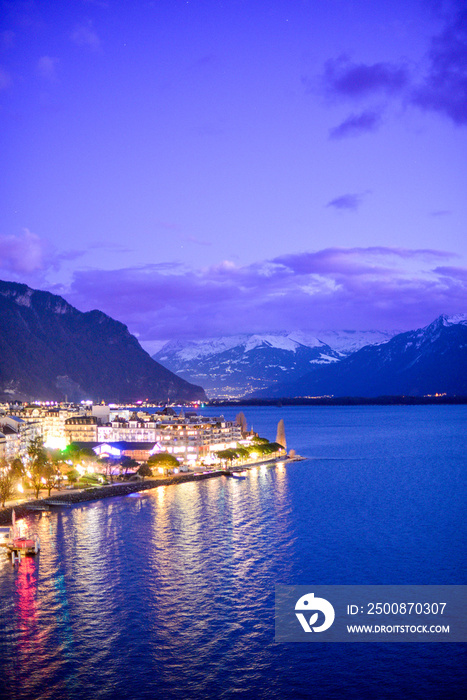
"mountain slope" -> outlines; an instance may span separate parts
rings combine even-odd
[[[293,378],[279,384],[270,390],[256,392],[255,396],[352,396],[373,397],[383,395],[409,395],[416,396],[437,394],[467,395],[467,320],[464,316],[452,317],[442,316],[424,329],[399,334],[384,344],[365,347],[333,366],[316,367],[299,379]]]
[[[350,353],[371,342],[382,342],[392,337],[393,333],[373,331],[362,332],[350,331],[332,332],[316,334],[302,332],[239,335],[235,336],[211,338],[200,341],[176,341],[168,343],[152,357],[186,379],[203,385],[210,397],[223,398],[242,396],[253,391],[273,386],[290,375],[299,376],[307,373],[313,366],[337,362]]]
[[[130,402],[147,398],[157,401],[206,399],[202,387],[191,385],[151,359],[124,325],[99,311],[81,313],[60,297],[46,292],[36,291],[23,284],[0,281],[0,396],[5,400],[62,400],[67,396],[69,400],[88,399],[121,402]]]
[[[209,396],[219,398],[238,397],[255,390],[264,388],[276,383],[290,373],[305,374],[313,363],[337,362],[341,356],[325,344],[315,339],[311,347],[303,344],[285,334],[249,335],[212,339],[206,341],[187,343],[169,343],[152,357],[184,377],[203,384]]]

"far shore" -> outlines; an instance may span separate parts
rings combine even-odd
[[[0,509],[0,526],[9,525],[12,521],[12,512],[14,508],[16,518],[19,519],[43,510],[50,510],[61,506],[65,507],[107,498],[127,495],[164,486],[202,480],[226,475],[231,471],[242,471],[265,465],[273,465],[281,462],[288,463],[305,459],[305,457],[297,456],[277,458],[224,469],[202,472],[186,472],[168,476],[128,482],[122,482],[77,490],[52,492],[50,496],[23,502],[16,504],[10,502],[6,507]]]

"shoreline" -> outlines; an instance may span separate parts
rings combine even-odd
[[[0,526],[11,525],[13,508],[17,519],[23,518],[36,512],[48,511],[61,506],[65,507],[103,499],[127,495],[156,488],[160,486],[165,486],[202,480],[223,476],[227,476],[229,471],[242,471],[264,465],[272,465],[282,462],[286,463],[303,460],[307,458],[297,455],[293,457],[279,458],[215,471],[190,473],[181,473],[157,479],[148,479],[144,481],[112,484],[64,493],[63,492],[43,498],[35,499],[16,505],[10,505],[0,509]]]

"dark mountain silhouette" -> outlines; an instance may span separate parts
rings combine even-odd
[[[148,399],[156,402],[206,400],[204,390],[182,379],[152,359],[141,347],[135,337],[131,335],[125,325],[96,310],[84,313],[79,311],[59,296],[46,292],[33,290],[24,284],[0,281],[0,400],[64,400],[77,401],[87,399],[110,402],[129,402]]]

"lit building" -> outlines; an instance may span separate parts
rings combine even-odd
[[[73,442],[97,442],[97,434],[98,422],[96,416],[79,416],[77,417],[72,417],[65,420],[65,431],[66,443],[67,445]]]
[[[27,450],[30,442],[36,438],[42,436],[42,427],[40,422],[36,421],[28,421],[13,415],[0,416],[0,430],[5,435],[6,441],[6,448],[5,450],[7,459],[17,457],[24,458],[27,454]]]
[[[224,417],[215,418],[201,417],[194,413],[180,414],[178,417],[172,408],[164,412],[152,415],[140,413],[131,415],[129,421],[119,416],[101,426],[97,422],[97,417],[89,417],[85,419],[71,419],[66,422],[67,442],[91,443],[94,450],[98,445],[109,444],[118,448],[118,443],[125,445],[125,454],[136,459],[147,459],[144,453],[166,452],[176,457],[182,463],[193,464],[205,461],[209,465],[213,460],[212,453],[237,446],[242,438],[241,429],[237,423],[225,420]],[[135,455],[138,451],[135,445],[145,445],[140,451],[141,457]]]

